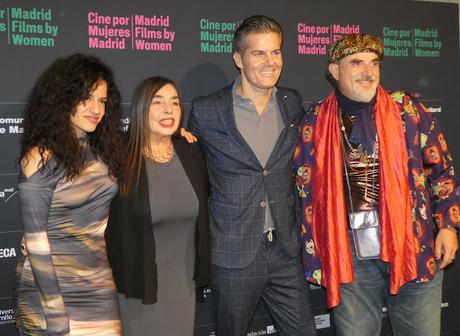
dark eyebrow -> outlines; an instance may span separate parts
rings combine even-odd
[[[153,98],[164,98],[164,96],[156,94],[155,94]],[[172,96],[171,99],[179,99],[179,97],[177,96]]]
[[[360,62],[364,62],[364,60],[357,58],[353,58],[349,61],[351,62],[355,62],[353,63]],[[370,60],[370,62],[380,62],[379,58],[378,57],[374,57],[376,58]]]

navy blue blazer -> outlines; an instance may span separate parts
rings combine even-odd
[[[206,158],[211,189],[209,205],[211,236],[211,262],[217,266],[229,268],[244,268],[253,261],[262,243],[266,198],[268,200],[276,231],[276,236],[281,242],[286,253],[291,256],[296,256],[300,250],[299,234],[295,222],[295,204],[292,165],[292,157],[298,132],[298,124],[304,112],[301,95],[295,90],[279,87],[276,95],[284,123],[283,129],[265,167],[262,167],[252,150],[237,129],[233,111],[232,84],[222,90],[205,97],[199,97],[193,100],[187,128],[197,136],[205,154]]]

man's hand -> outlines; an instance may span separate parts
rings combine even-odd
[[[180,133],[180,135],[186,139],[188,143],[193,143],[197,141],[197,139],[194,135],[183,128],[181,128]]]
[[[435,256],[438,261],[442,257],[442,261],[439,267],[442,269],[451,263],[455,261],[455,257],[458,246],[458,242],[457,233],[455,228],[443,228],[439,230],[439,231],[435,241]]]

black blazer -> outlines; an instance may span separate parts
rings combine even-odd
[[[142,161],[138,190],[130,190],[128,197],[117,196],[111,204],[108,226],[105,234],[108,258],[110,263],[118,292],[124,294],[128,298],[140,298],[144,304],[154,304],[157,300],[157,270],[155,260],[155,242],[153,234],[150,209],[148,185],[144,161]],[[196,248],[194,277],[197,288],[207,285],[210,275],[210,257],[208,207],[208,185],[207,174],[201,150],[198,144],[189,144],[181,139],[173,139],[174,148],[180,160],[198,198],[199,204],[199,211],[196,224],[195,247]],[[133,189],[136,184],[133,180]]]

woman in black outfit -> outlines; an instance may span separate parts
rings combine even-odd
[[[126,182],[120,188],[120,194],[112,204],[106,236],[108,254],[119,296],[124,335],[194,335],[196,289],[208,284],[210,268],[208,211],[207,207],[208,189],[206,169],[198,143],[190,144],[178,137],[183,115],[182,103],[175,82],[161,77],[151,77],[143,81],[136,90],[131,107],[131,123],[129,132]]]

